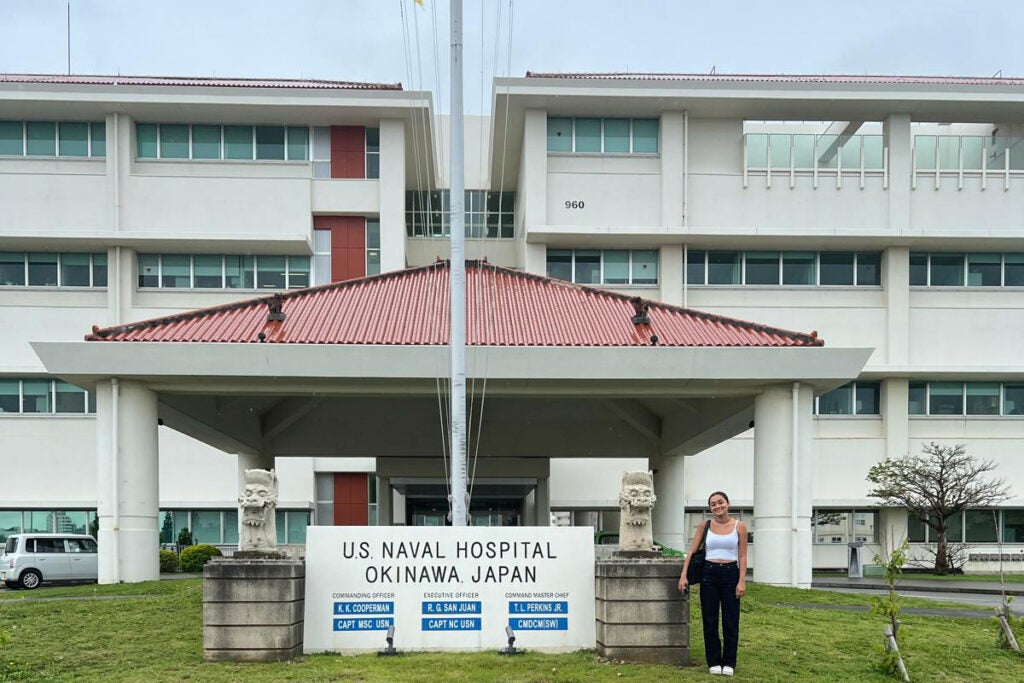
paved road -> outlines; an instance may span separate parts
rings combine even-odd
[[[999,595],[958,592],[945,592],[916,590],[912,592],[907,591],[902,593],[904,595],[929,599],[945,602],[950,602],[980,607],[987,607],[991,610],[1002,602]],[[881,595],[888,592],[886,590],[859,588],[829,588],[828,590],[849,593],[866,593],[874,595]],[[1010,603],[1010,611],[1017,617],[1024,616],[1024,601],[1018,598]],[[993,616],[990,610],[985,616]],[[909,609],[905,611],[913,612]]]

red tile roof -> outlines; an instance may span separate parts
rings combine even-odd
[[[792,83],[822,84],[915,85],[972,85],[995,86],[1024,86],[1024,78],[1004,77],[877,75],[857,75],[827,74],[818,75],[756,74],[688,74],[655,73],[545,73],[526,71],[526,78],[585,80],[667,81],[714,82],[726,83],[731,82]]]
[[[309,79],[274,79],[199,77],[172,77],[87,75],[34,74],[0,74],[0,83],[71,84],[118,86],[190,86],[211,87],[256,88],[369,90],[402,90],[402,84],[385,84]]]
[[[259,343],[261,333],[267,343],[382,345],[446,345],[449,340],[449,263],[440,263],[238,302],[104,329],[94,328],[87,341],[134,341]],[[815,332],[804,334],[650,301],[470,260],[467,264],[467,345],[521,346],[705,346],[770,347],[825,345]],[[267,321],[273,303],[280,303],[285,321]],[[638,307],[647,308],[648,324],[633,324]]]

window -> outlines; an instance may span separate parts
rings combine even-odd
[[[256,159],[285,160],[285,128],[278,126],[256,126],[254,129],[255,133],[256,149]]]
[[[549,117],[547,125],[548,151],[558,153],[629,154],[657,154],[659,150],[659,130],[660,124],[658,119],[599,118],[587,117]]]
[[[909,415],[953,415],[1003,416],[1024,415],[1024,384],[1016,383],[981,382],[934,382],[914,381],[909,383],[908,411]]]
[[[25,414],[42,415],[65,414],[84,414],[95,413],[95,403],[94,396],[83,389],[60,380],[5,378],[0,378],[0,414]]]
[[[856,381],[837,388],[818,397],[816,405],[816,415],[880,415],[880,382]]]
[[[746,252],[744,259],[744,283],[748,285],[779,285],[779,252]]]
[[[168,124],[136,123],[136,154],[139,159],[228,160],[276,160],[309,161],[309,128],[299,126],[256,126],[201,124]],[[94,157],[97,142],[105,153],[105,133],[102,140],[97,140],[97,134],[93,131]]]
[[[331,136],[330,127],[313,127],[312,153],[313,177],[316,178],[327,179],[331,178]]]
[[[276,510],[277,543],[281,544],[301,544],[306,542],[306,528],[310,522],[310,511],[284,510]]]
[[[929,275],[931,286],[964,286],[964,254],[948,254],[931,254]]]
[[[56,156],[56,124],[52,122],[26,121],[26,153],[30,156]]]
[[[376,220],[366,219],[366,275],[374,275],[380,273],[381,263],[380,238],[380,221]]]
[[[329,283],[332,275],[331,270],[331,229],[314,229],[313,234],[313,275],[314,279],[313,284],[317,285]]]
[[[222,148],[221,127],[213,125],[196,125],[192,127],[192,158],[199,159],[220,159],[222,155]]]
[[[968,254],[912,252],[910,256],[910,285],[915,286],[984,287],[1024,287],[1024,254],[1016,253],[972,253]]]
[[[169,254],[162,255],[138,254],[138,287],[143,288],[228,289],[294,289],[310,286],[310,256],[240,256]],[[106,279],[104,269],[103,276],[104,284]]]
[[[465,234],[467,238],[514,238],[515,192],[489,192],[481,190],[467,190],[464,197],[465,219]],[[450,235],[450,197],[448,189],[434,192],[410,191],[406,192],[406,221],[407,235],[411,237],[446,237]]]
[[[720,251],[688,250],[686,268],[687,284],[692,285],[724,285],[813,286],[881,286],[881,252],[737,251]]]
[[[658,264],[659,252],[655,250],[593,250],[549,249],[547,253],[547,273],[549,277],[585,284],[624,285],[656,285],[658,281]]]
[[[948,543],[996,543],[1001,532],[1003,542],[1017,543],[1024,542],[1024,508],[1008,508],[1004,509],[971,509],[956,513],[946,521]],[[935,543],[937,539],[937,531],[913,515],[908,513],[908,541],[919,543]]]
[[[60,122],[58,126],[58,156],[89,157],[89,124],[76,122]]]
[[[812,514],[811,521],[812,536],[815,544],[844,544],[856,541],[870,543],[878,543],[878,510],[845,510],[815,509]]]

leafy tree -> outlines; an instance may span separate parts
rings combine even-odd
[[[191,546],[194,542],[193,537],[190,531],[187,527],[183,527],[179,532],[177,539],[177,545],[185,547],[186,546]]]
[[[947,537],[947,527],[949,519],[967,509],[993,506],[1009,498],[1009,489],[1004,479],[984,476],[995,469],[995,463],[989,460],[978,460],[968,455],[963,444],[948,446],[932,442],[922,446],[922,454],[886,459],[872,466],[866,479],[875,486],[868,495],[882,500],[884,505],[905,507],[909,513],[934,530],[937,539],[934,572],[942,575],[950,570],[950,547]]]
[[[173,519],[171,511],[165,511],[163,519],[160,537],[161,543],[171,543],[174,541],[173,528]]]

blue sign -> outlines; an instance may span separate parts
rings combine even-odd
[[[422,603],[422,614],[481,614],[481,607],[482,603],[479,601],[433,601]]]
[[[568,630],[568,618],[562,617],[510,617],[509,624],[513,630],[518,631],[554,630],[559,631],[564,630]]]
[[[333,620],[333,631],[337,632],[346,631],[385,631],[394,624],[394,617],[378,617],[376,618],[337,618]]]
[[[394,615],[394,602],[366,602],[356,601],[354,602],[334,602],[334,607],[333,611],[334,615]]]
[[[512,614],[566,614],[568,611],[568,601],[516,601],[514,602],[509,602],[509,612]]]
[[[481,618],[460,617],[460,618],[443,617],[441,618],[422,618],[421,623],[421,629],[424,631],[477,631],[481,630]]]

